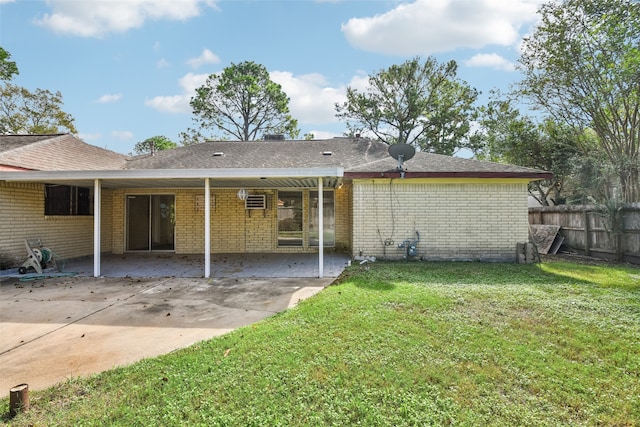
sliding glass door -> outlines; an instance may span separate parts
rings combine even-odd
[[[126,247],[127,251],[173,251],[175,247],[175,195],[128,195],[127,200],[127,232]]]

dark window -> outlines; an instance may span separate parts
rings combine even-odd
[[[91,215],[91,192],[89,188],[61,185],[53,185],[47,184],[45,187],[45,215],[55,216],[56,215]]]
[[[287,246],[303,246],[303,236],[302,191],[284,191],[278,193],[278,207],[277,211],[278,219],[278,246],[282,247]]]

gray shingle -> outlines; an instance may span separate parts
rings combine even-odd
[[[0,135],[0,165],[7,165],[34,170],[49,171],[74,170],[105,170],[124,169],[127,157],[121,154],[85,143],[71,134],[53,134],[51,135]]]

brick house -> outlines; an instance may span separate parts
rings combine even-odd
[[[387,145],[362,138],[339,138],[305,141],[277,140],[246,142],[212,141],[141,156],[129,157],[86,144],[72,135],[0,135],[0,256],[14,265],[24,258],[24,240],[38,236],[64,258],[94,256],[94,275],[100,275],[100,253],[122,254],[129,252],[162,252],[205,255],[205,277],[209,277],[210,254],[318,252],[320,267],[324,251],[343,251],[355,258],[371,256],[390,259],[515,261],[517,243],[528,241],[527,183],[549,177],[548,173],[534,169],[417,152],[398,169],[398,161],[389,155]]]

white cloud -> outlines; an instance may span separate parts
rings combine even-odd
[[[520,33],[523,25],[535,22],[537,9],[542,0],[417,0],[412,3],[399,5],[389,12],[371,17],[349,19],[347,23],[342,25],[342,30],[349,43],[358,48],[368,51],[399,55],[408,55],[431,54],[463,48],[481,48],[488,45],[512,46],[517,44],[521,37]]]
[[[145,105],[159,111],[171,113],[191,113],[191,108],[189,104],[190,100],[195,94],[196,89],[204,84],[209,75],[207,74],[200,74],[188,73],[179,80],[179,86],[183,89],[181,94],[170,96],[157,96],[149,100],[145,100]]]
[[[208,49],[204,49],[199,57],[189,59],[186,63],[192,67],[192,68],[196,69],[206,64],[215,64],[221,62],[218,56]]]
[[[289,72],[276,71],[270,73],[271,79],[282,86],[283,90],[290,98],[290,102],[289,106],[293,117],[297,119],[301,123],[312,123],[316,124],[336,122],[334,103],[345,101],[346,86],[332,87],[322,75],[316,73],[296,76]]]
[[[118,140],[125,141],[132,140],[133,138],[133,133],[129,131],[115,131],[115,130],[111,132],[112,137]]]
[[[86,142],[100,140],[102,137],[103,136],[99,133],[91,134],[83,133],[81,133],[77,135],[82,140]]]
[[[289,96],[291,114],[302,124],[320,125],[325,124],[334,124],[338,122],[335,116],[335,103],[346,101],[346,85],[330,85],[323,75],[315,73],[295,76],[291,72],[281,71],[270,72],[271,79],[282,86],[283,91]],[[165,96],[157,96],[146,101],[145,105],[159,111],[170,113],[191,113],[190,100],[195,94],[196,89],[204,84],[209,75],[188,73],[179,80],[179,85],[182,90],[180,94]],[[352,79],[349,85],[359,90],[367,86],[368,76],[358,75]]]
[[[327,139],[331,139],[335,137],[339,137],[343,135],[339,133],[320,130],[310,130],[304,133],[310,133],[314,135],[314,139],[318,140]],[[303,138],[304,135],[300,135],[300,138]]]
[[[56,32],[70,34],[85,37],[101,37],[111,33],[120,33],[143,26],[146,20],[185,20],[200,15],[200,7],[203,3],[213,7],[214,3],[210,0],[135,0],[119,1],[99,0],[85,1],[49,0],[46,4],[50,5],[52,11],[43,15],[42,19],[37,19],[35,22]]]
[[[108,103],[116,102],[122,98],[122,93],[117,93],[119,94],[106,94],[100,97],[96,102],[103,104]]]
[[[170,66],[170,63],[164,58],[162,58],[156,62],[156,67],[159,68],[165,68]]]
[[[475,55],[471,58],[469,60],[465,61],[465,65],[472,67],[488,67],[499,70],[510,71],[515,71],[515,64],[503,57],[497,54],[493,53],[494,54],[479,54]]]

